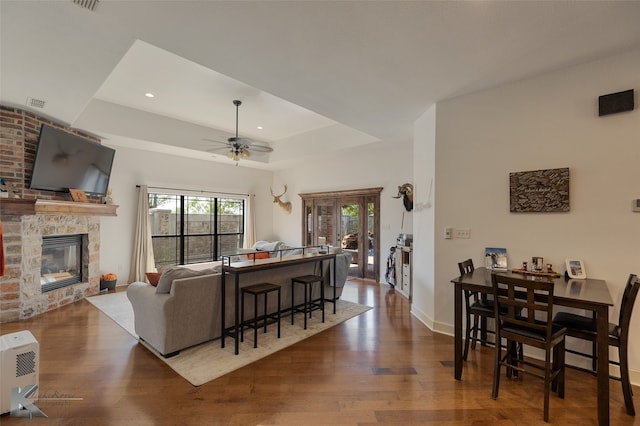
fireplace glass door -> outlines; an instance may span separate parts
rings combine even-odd
[[[41,286],[42,292],[46,292],[80,282],[82,282],[82,235],[78,234],[74,235],[52,236],[43,237],[41,264]]]

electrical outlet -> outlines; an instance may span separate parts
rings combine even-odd
[[[459,228],[454,230],[454,238],[461,239],[469,239],[471,230],[468,228]]]

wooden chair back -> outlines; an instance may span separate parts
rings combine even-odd
[[[463,275],[473,272],[475,268],[474,267],[472,259],[468,259],[466,260],[458,263],[460,274]]]
[[[536,280],[502,275],[495,272],[492,276],[492,281],[495,304],[495,315],[498,320],[500,330],[505,330],[504,337],[508,338],[509,330],[529,331],[532,339],[517,339],[524,343],[540,347],[541,343],[550,341],[552,333],[554,282],[544,280]]]
[[[633,309],[640,287],[640,282],[636,274],[630,274],[623,294],[618,325],[619,329],[619,334],[621,339],[626,339],[628,335]]]

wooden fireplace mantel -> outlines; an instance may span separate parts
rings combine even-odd
[[[116,216],[116,210],[119,205],[63,201],[1,198],[0,201],[0,216],[19,215],[52,214],[86,215],[101,216]]]

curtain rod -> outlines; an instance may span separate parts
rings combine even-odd
[[[162,187],[148,186],[148,188],[155,189],[160,189],[176,191],[183,191],[201,193],[218,194],[229,195],[250,196],[250,194],[236,193],[213,191],[198,190],[184,189],[178,188]],[[135,185],[138,189],[141,185]]]

